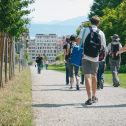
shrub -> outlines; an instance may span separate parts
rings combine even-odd
[[[28,65],[32,65],[33,63],[33,61],[28,61]]]

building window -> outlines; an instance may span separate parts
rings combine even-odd
[[[54,50],[54,53],[56,53],[56,50]]]
[[[46,53],[46,50],[44,50],[44,53]]]
[[[35,56],[35,54],[32,54],[32,56]]]
[[[52,53],[52,50],[49,52]]]
[[[46,44],[43,45],[46,46]]]
[[[39,47],[38,48],[39,50]]]
[[[35,59],[35,57],[32,57],[32,59]]]
[[[53,54],[52,55],[53,57]]]
[[[32,49],[35,49],[35,47],[32,47]]]

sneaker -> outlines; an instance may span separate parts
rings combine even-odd
[[[97,89],[100,89],[100,87],[97,87]]]
[[[76,90],[79,90],[79,85],[77,83],[76,88]]]
[[[72,86],[68,89],[72,89],[73,87]]]
[[[84,83],[85,82],[81,82],[79,83],[83,85]]]
[[[100,81],[101,89],[103,89],[103,81],[102,80]]]
[[[119,82],[115,82],[114,85],[114,87],[117,87],[121,84]]]

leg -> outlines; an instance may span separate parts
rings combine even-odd
[[[97,89],[100,89],[100,62],[99,65],[97,75]]]
[[[97,83],[97,79],[96,75],[91,75],[92,77],[92,96],[94,96],[95,98],[96,93]]]
[[[91,99],[91,85],[90,78],[90,74],[85,74],[85,84],[87,92],[88,98],[89,99]]]
[[[70,80],[71,84],[71,89],[73,85],[73,66],[70,62],[70,60],[68,60],[69,73]]]
[[[112,73],[113,79],[113,85],[115,83],[119,83],[118,75],[116,65],[116,61],[113,61],[111,58],[110,60],[110,68]]]
[[[101,89],[103,89],[104,79],[104,74],[105,62],[100,62],[100,83]]]

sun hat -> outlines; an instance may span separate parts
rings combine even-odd
[[[116,34],[112,35],[114,36],[110,36],[112,40],[114,40],[119,41],[120,39],[118,35]]]

